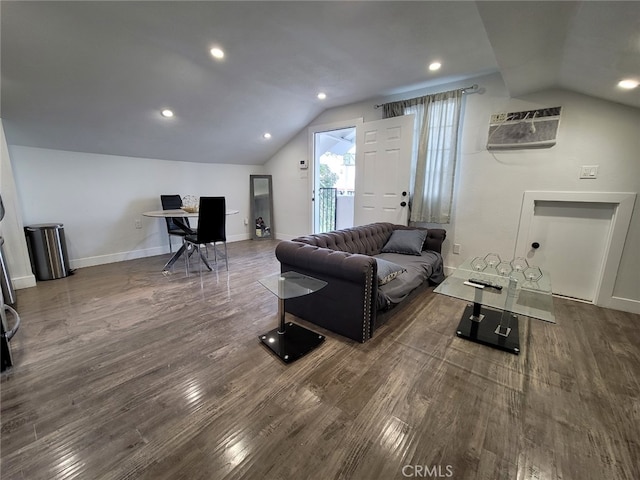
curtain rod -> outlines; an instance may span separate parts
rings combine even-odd
[[[459,89],[455,89],[450,91],[461,90],[464,93],[476,93],[480,89],[479,88],[478,84],[473,84],[473,85]],[[382,107],[386,104],[378,104],[373,106],[377,109]],[[446,92],[441,92],[430,94],[427,95],[435,95],[439,93],[445,93],[450,92],[448,91]],[[393,102],[386,102],[389,103],[395,103]],[[402,100],[397,100],[400,101],[404,101]],[[420,97],[415,97],[418,98]],[[408,100],[410,99],[405,99]]]

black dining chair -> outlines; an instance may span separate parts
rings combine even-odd
[[[172,254],[172,249],[171,236],[176,236],[181,237],[183,242],[185,236],[191,234],[195,234],[196,230],[190,227],[189,219],[185,217],[167,217],[166,220],[170,251]],[[176,209],[180,209],[182,206],[182,200],[180,195],[161,195],[161,202],[163,210]]]
[[[193,247],[193,251],[186,254],[186,268],[188,274],[189,268],[189,256],[196,251],[209,270],[212,270],[208,262],[208,256],[202,255],[201,246],[213,245],[214,253],[214,260],[217,265],[217,250],[216,243],[221,241],[224,245],[224,255],[227,271],[228,269],[228,262],[226,240],[226,202],[225,197],[200,197],[199,205],[197,233],[185,236],[185,241],[189,245]]]

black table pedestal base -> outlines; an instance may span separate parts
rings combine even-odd
[[[285,324],[284,332],[279,332],[280,328],[276,328],[258,337],[263,344],[267,347],[285,363],[290,363],[302,357],[318,346],[325,340],[325,336],[321,335],[294,323],[290,322]]]
[[[515,354],[520,354],[518,317],[510,313],[483,308],[483,313],[482,320],[478,322],[472,318],[477,318],[477,308],[474,312],[474,306],[470,304],[466,308],[456,331],[458,337]]]

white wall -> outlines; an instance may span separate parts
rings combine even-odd
[[[501,81],[485,82],[487,95],[469,95],[464,122],[454,223],[455,234],[447,248],[449,264],[457,266],[463,258],[493,249],[509,253],[514,252],[524,190],[612,192],[640,192],[640,139],[638,127],[640,123],[640,109],[629,107],[567,91],[547,91],[516,99],[505,98],[501,92]],[[486,150],[487,122],[491,113],[534,109],[545,106],[563,106],[557,144],[549,149],[490,152]],[[614,296],[640,302],[640,201],[636,203],[614,290]],[[579,179],[580,165],[599,165],[598,179]],[[462,244],[462,254],[457,256],[451,254],[453,242]]]
[[[21,211],[12,168],[1,119],[0,120],[0,191],[5,209],[5,216],[0,225],[0,234],[5,240],[4,248],[5,259],[14,288],[23,288],[35,285],[35,277],[32,272],[25,240]]]
[[[438,88],[442,91],[478,83],[483,92],[466,95],[462,128],[454,210],[451,223],[443,226],[449,232],[443,251],[446,266],[457,267],[466,257],[492,252],[503,252],[508,256],[514,253],[524,190],[562,191],[640,192],[640,134],[640,110],[562,90],[542,92],[518,99],[510,98],[500,75],[496,74]],[[290,238],[310,231],[310,182],[297,168],[298,160],[309,157],[307,129],[301,132],[266,164],[268,172],[274,174],[275,212],[279,219],[278,238]],[[525,110],[562,105],[562,115],[557,144],[549,149],[490,152],[485,149],[491,113]],[[640,204],[638,200],[635,207],[613,295],[640,303]],[[373,109],[374,104],[434,92],[423,90],[331,109],[323,113],[311,125],[363,117],[365,122],[381,118],[382,111]],[[580,165],[600,165],[598,179],[581,181],[578,176]],[[462,246],[461,255],[453,255],[452,250],[454,242]],[[280,191],[287,192],[286,198],[277,198]]]
[[[312,208],[311,199],[313,160],[309,145],[309,126],[331,124],[333,129],[338,127],[333,123],[350,120],[361,119],[366,122],[380,119],[382,112],[374,108],[375,101],[367,101],[360,103],[326,110],[301,131],[284,147],[265,164],[266,173],[273,175],[274,209],[277,225],[276,237],[280,239],[291,239],[312,231]],[[304,170],[299,170],[299,162],[303,159],[307,159],[308,169]]]
[[[227,219],[227,241],[249,239],[249,226],[244,226],[244,219],[249,217],[249,174],[263,174],[263,167],[216,164],[202,164],[62,151],[9,145],[9,151],[19,198],[22,206],[24,225],[59,222],[64,224],[71,267],[76,268],[169,252],[165,219],[143,217],[141,212],[161,209],[160,194],[226,196],[227,208],[240,210],[238,215],[229,215]],[[141,220],[142,229],[135,229],[135,220]]]

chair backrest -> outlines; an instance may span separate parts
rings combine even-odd
[[[218,241],[222,241],[226,242],[226,202],[225,197],[200,197],[198,222],[197,235],[198,243],[208,243]]]
[[[161,202],[163,210],[174,209],[180,209],[182,206],[182,200],[180,195],[161,195]],[[179,218],[167,217],[165,218],[167,225],[167,230],[179,230],[182,228],[176,223],[180,222],[187,227],[191,227],[188,218]]]

